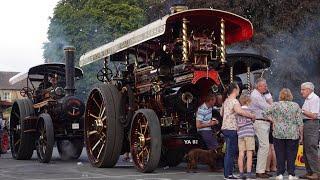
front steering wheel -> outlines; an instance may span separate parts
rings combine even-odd
[[[110,82],[113,76],[113,73],[110,68],[104,68],[100,70],[97,74],[97,79],[102,82]]]
[[[20,91],[20,95],[23,97],[27,97],[31,96],[34,92],[31,88],[27,87],[23,87]]]

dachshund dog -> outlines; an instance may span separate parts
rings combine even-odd
[[[217,159],[222,158],[224,155],[222,151],[222,148],[219,148],[215,150],[205,150],[197,148],[198,149],[193,149],[186,154],[185,157],[187,161],[187,172],[189,173],[190,171],[195,172],[196,172],[198,162],[199,163],[203,163],[208,165],[211,172],[213,172],[217,171],[216,167],[217,161]]]

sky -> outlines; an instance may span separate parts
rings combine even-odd
[[[33,66],[44,62],[43,56],[43,51],[42,47],[44,42],[47,42],[47,32],[50,21],[49,18],[53,14],[53,10],[59,0],[12,0],[6,1],[2,0],[0,7],[0,71],[7,71],[22,72],[26,71]]]

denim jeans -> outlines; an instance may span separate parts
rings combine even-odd
[[[226,153],[224,159],[224,176],[227,177],[233,174],[234,160],[237,151],[238,145],[238,140],[237,131],[235,130],[222,130],[225,139],[226,145]]]
[[[286,170],[286,167],[285,167],[287,164],[287,170],[289,175],[291,175],[295,176],[295,161],[298,149],[299,141],[300,140],[284,139],[280,139],[274,138],[274,147],[276,155],[277,163],[277,175],[284,174]]]
[[[201,130],[203,131],[198,131],[198,132],[201,136],[205,143],[208,149],[217,149],[218,145],[218,142],[215,136],[213,136],[213,134],[212,130]]]

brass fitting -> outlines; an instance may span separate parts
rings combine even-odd
[[[221,19],[220,26],[221,24],[220,35],[220,40],[221,48],[220,46],[221,54],[221,63],[224,64],[226,63],[226,56],[225,41],[225,23],[224,19]]]
[[[182,26],[183,43],[183,53],[182,51],[183,57],[183,62],[186,63],[188,62],[188,54],[189,56],[188,47],[188,28],[187,23],[188,25],[188,20],[185,18],[183,18],[182,23],[183,28]]]

